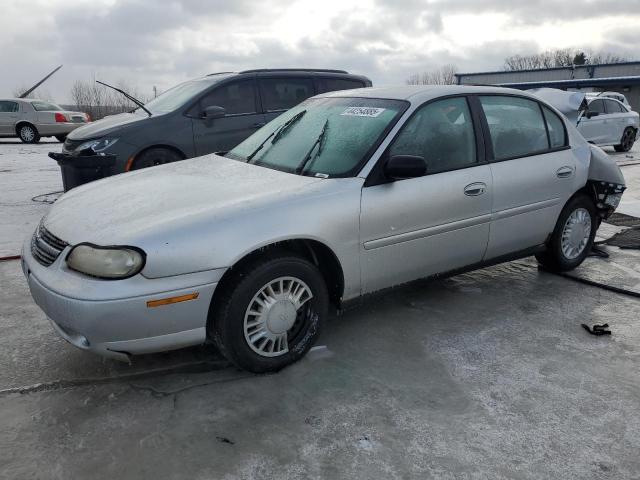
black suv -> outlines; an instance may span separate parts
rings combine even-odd
[[[212,74],[182,83],[168,90],[153,100],[129,113],[110,116],[77,129],[69,134],[63,146],[62,154],[49,154],[63,165],[82,164],[86,168],[93,166],[91,160],[86,158],[101,155],[94,160],[100,177],[231,149],[281,113],[314,95],[330,91],[369,87],[373,84],[367,77],[350,74],[341,70],[292,69],[261,69],[232,73],[228,72]],[[66,190],[76,185],[65,185]]]

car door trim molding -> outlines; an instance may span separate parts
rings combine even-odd
[[[553,198],[533,203],[505,209],[498,211],[492,213],[492,220],[499,220],[534,211],[555,206],[559,204],[561,200],[558,196]]]
[[[489,213],[465,219],[411,231],[383,237],[376,239],[364,242],[363,246],[365,250],[371,250],[409,241],[415,240],[466,228],[488,223],[491,221],[492,215]]]

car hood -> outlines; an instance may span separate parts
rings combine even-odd
[[[559,89],[549,88],[528,89],[527,92],[532,94],[545,101],[562,113],[575,125],[577,124],[582,111],[587,108],[586,96],[584,92],[580,92],[564,91]]]
[[[67,136],[71,140],[83,140],[101,137],[108,135],[126,125],[132,125],[154,117],[149,117],[145,115],[134,113],[124,113],[105,117],[104,118],[90,123],[74,130]]]
[[[324,181],[317,178],[300,176],[245,163],[214,154],[119,175],[78,187],[63,195],[54,205],[44,220],[44,226],[56,236],[73,245],[84,241],[101,245],[136,245],[141,247],[168,232],[173,235],[176,231],[190,232],[194,225],[207,225],[246,213],[253,213],[277,202],[288,202],[312,184]]]

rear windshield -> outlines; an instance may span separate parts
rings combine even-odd
[[[251,136],[227,154],[231,158],[237,159],[275,169],[303,175],[330,177],[342,177],[355,175],[369,156],[407,107],[409,103],[398,100],[363,98],[330,97],[309,99],[281,115]]]
[[[224,78],[226,78],[231,75],[216,75],[213,77],[208,77],[189,81],[179,84],[164,92],[156,98],[145,104],[145,108],[149,110],[152,114],[158,114],[170,112],[182,106],[199,94]]]
[[[55,104],[47,102],[41,101],[35,101],[31,103],[35,111],[59,111],[63,110],[61,107]]]

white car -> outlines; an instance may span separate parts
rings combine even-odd
[[[90,121],[88,115],[81,112],[67,111],[55,104],[47,101],[35,99],[0,99],[0,137],[18,137],[25,143],[38,143],[41,136],[55,136],[58,141],[63,142],[68,133]]]
[[[594,93],[587,93],[587,97],[591,97],[598,98],[596,97],[605,98],[612,98],[619,101],[625,105],[628,109],[632,109],[625,95],[621,93],[617,92],[613,92],[605,91],[606,92]]]
[[[596,97],[586,96],[588,106],[579,119],[577,125],[578,129],[589,142],[602,146],[613,146],[617,152],[626,152],[630,150],[635,142],[640,124],[639,115],[618,100],[600,95]]]

